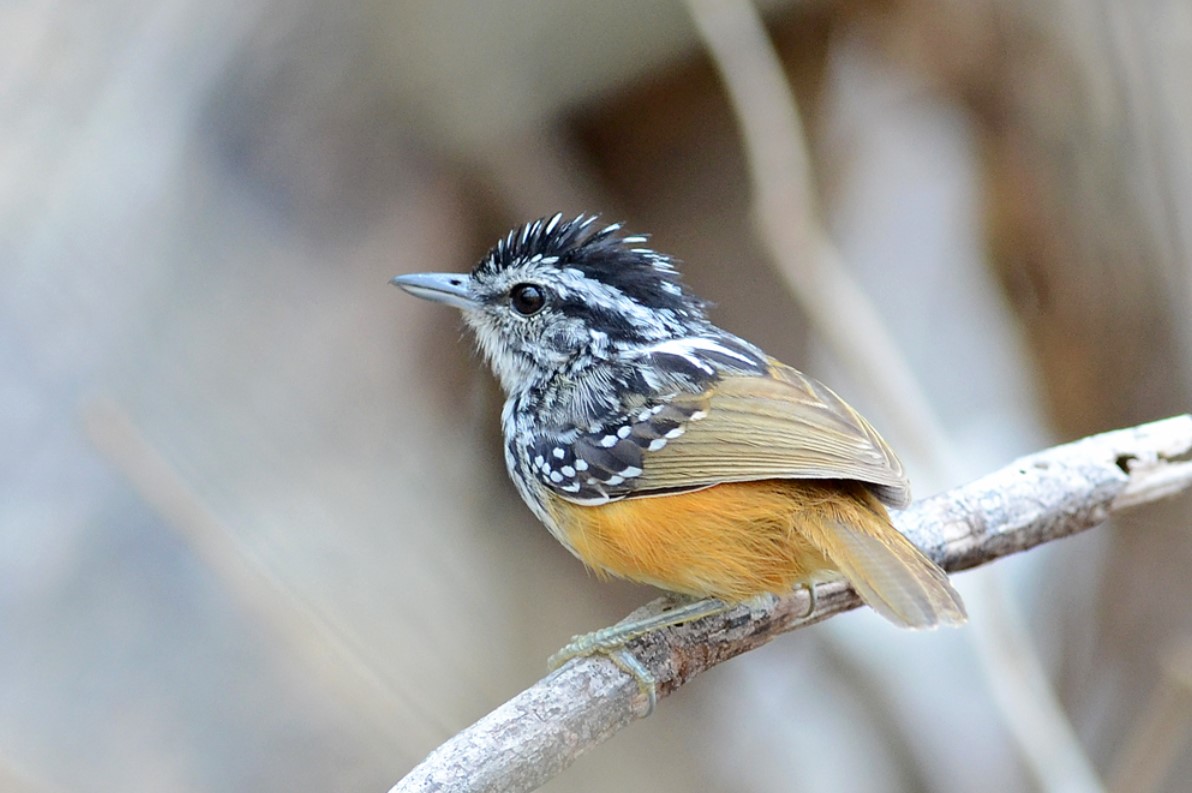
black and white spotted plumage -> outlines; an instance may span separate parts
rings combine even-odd
[[[711,336],[679,338],[620,352],[626,365],[624,380],[613,379],[605,385],[608,401],[616,404],[616,409],[603,412],[588,424],[525,422],[519,427],[517,416],[538,416],[542,400],[565,401],[560,395],[550,394],[552,388],[529,389],[512,403],[506,435],[521,459],[529,461],[528,474],[562,498],[585,504],[600,504],[633,494],[650,455],[660,451],[687,431],[689,425],[707,416],[698,396],[724,374],[762,374],[768,365],[760,351],[726,334]],[[583,385],[570,387],[572,399]]]
[[[634,491],[634,480],[642,475],[648,454],[661,450],[669,441],[682,436],[688,423],[703,418],[699,411],[673,407],[660,400],[631,416],[620,416],[594,431],[530,432],[522,438],[531,473],[544,486],[563,498],[585,504],[597,504],[625,496]]]

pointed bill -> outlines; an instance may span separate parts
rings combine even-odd
[[[468,277],[464,274],[452,273],[419,273],[397,276],[391,279],[390,283],[417,297],[453,306],[465,310],[476,310],[479,305],[470,290]]]

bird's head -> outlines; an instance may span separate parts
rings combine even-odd
[[[619,224],[597,229],[595,216],[579,216],[567,221],[557,214],[513,229],[468,274],[427,273],[398,276],[391,282],[413,295],[459,308],[507,393],[514,393],[544,381],[560,371],[594,361],[608,360],[630,350],[697,333],[707,326],[703,303],[683,285],[670,257],[643,247],[646,237],[623,235]]]

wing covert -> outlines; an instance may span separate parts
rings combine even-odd
[[[909,485],[898,457],[867,421],[825,385],[773,359],[751,358],[750,348],[721,341],[695,339],[657,346],[652,352],[651,365],[673,373],[697,368],[705,382],[657,395],[603,427],[537,435],[528,451],[532,475],[563,499],[590,506],[628,497],[654,496],[706,488],[719,483],[774,479],[843,479],[863,482],[886,504],[900,508],[910,503]]]
[[[701,420],[687,424],[685,432],[664,447],[645,456],[642,475],[634,481],[636,494],[645,496],[651,491],[705,487],[719,482],[746,481],[773,478],[842,479],[865,482],[883,502],[900,508],[910,503],[910,488],[900,461],[870,423],[824,385],[788,366],[772,360],[767,376],[733,376],[720,379],[708,392],[698,396],[676,395],[670,405],[680,408],[695,399]]]
[[[538,435],[529,454],[531,472],[546,486],[565,499],[583,504],[597,504],[630,496],[637,490],[647,459],[687,432],[687,427],[702,417],[698,401],[673,404],[658,399],[614,423],[592,432],[573,431],[557,435]],[[687,490],[708,485],[675,486],[675,490]]]

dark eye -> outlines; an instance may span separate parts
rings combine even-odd
[[[525,316],[529,316],[538,312],[545,305],[545,293],[541,288],[533,284],[523,283],[514,286],[510,292],[511,305],[517,312]]]

